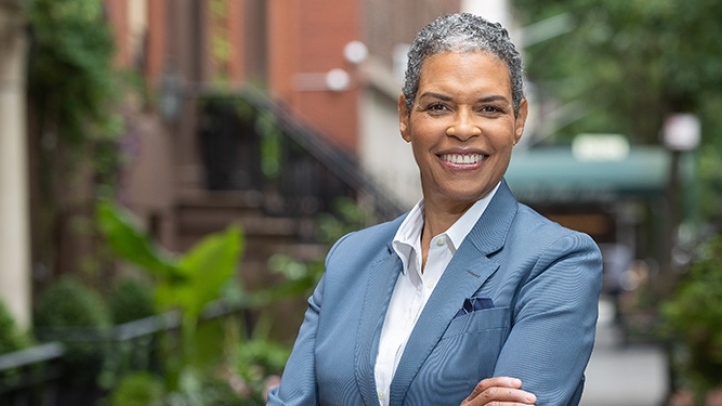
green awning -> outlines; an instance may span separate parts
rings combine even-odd
[[[578,160],[573,154],[571,148],[558,147],[540,148],[525,150],[515,150],[505,178],[517,198],[521,201],[533,203],[606,202],[626,197],[658,197],[664,193],[669,178],[671,157],[669,152],[662,147],[646,146],[636,146],[629,149],[629,153],[620,160]]]

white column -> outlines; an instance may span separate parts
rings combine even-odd
[[[5,42],[0,50],[0,295],[21,328],[26,328],[30,325],[31,315],[29,211],[27,164],[25,93],[25,57],[26,45],[22,27],[1,40]]]
[[[461,11],[473,14],[478,15],[492,22],[498,22],[509,31],[510,36],[513,41],[517,41],[517,28],[511,11],[511,7],[508,0],[461,0]]]
[[[461,11],[478,15],[492,22],[497,22],[502,24],[506,28],[511,27],[512,19],[507,0],[461,0]]]

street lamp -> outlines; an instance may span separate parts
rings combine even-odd
[[[671,153],[668,193],[668,245],[666,255],[670,271],[674,271],[678,266],[683,264],[676,260],[674,253],[677,247],[678,231],[681,219],[680,177],[679,173],[681,156],[685,152],[693,150],[699,145],[701,136],[701,125],[697,116],[690,113],[676,113],[668,116],[665,121],[663,132],[663,141],[665,146]]]

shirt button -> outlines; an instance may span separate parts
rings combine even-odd
[[[426,286],[427,286],[428,289],[433,289],[435,285],[435,282],[433,281],[429,281]]]
[[[380,391],[379,390],[378,395],[377,393],[379,399],[382,400],[383,400],[384,396],[384,392]]]
[[[446,237],[444,236],[439,236],[436,241],[436,245],[440,247],[446,244]]]

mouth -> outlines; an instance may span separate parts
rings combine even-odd
[[[474,165],[488,158],[488,155],[478,154],[443,154],[439,156],[441,160],[456,165]]]

